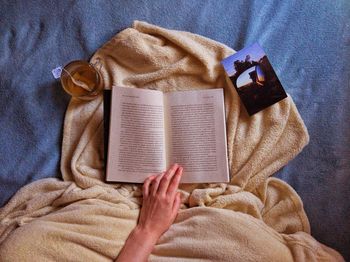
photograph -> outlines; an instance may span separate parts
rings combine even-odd
[[[266,55],[258,43],[255,44],[236,53],[222,61],[222,64],[233,85],[237,91],[249,115],[252,115],[270,106],[287,97],[287,95],[282,86],[275,72]]]
[[[127,0],[112,1],[82,0],[0,0],[0,261],[72,261],[76,262],[203,261],[209,262],[290,261],[350,262],[350,102],[350,0],[265,1]]]

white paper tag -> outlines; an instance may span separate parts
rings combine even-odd
[[[56,68],[51,71],[55,79],[56,79],[60,78],[62,71],[62,67],[60,66]]]

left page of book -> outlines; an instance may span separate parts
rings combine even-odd
[[[163,94],[159,91],[133,88],[118,87],[114,87],[112,91],[112,98],[108,153],[107,170],[106,181],[132,182],[141,183],[151,174],[159,173],[165,170],[166,166],[164,119]]]

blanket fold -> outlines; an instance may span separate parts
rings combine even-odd
[[[235,52],[229,47],[204,37],[187,32],[164,29],[144,22],[135,21],[132,27],[119,33],[97,51],[91,59],[92,63],[99,62],[105,88],[116,88],[120,86],[154,89],[166,92],[181,90],[216,88],[224,88],[229,162],[232,179],[229,184],[191,184],[181,185],[182,207],[175,222],[159,241],[150,258],[151,261],[314,261],[318,260],[333,261],[343,261],[342,257],[335,251],[321,244],[310,236],[310,226],[300,198],[291,187],[279,179],[270,177],[297,155],[308,142],[308,133],[291,96],[249,118],[242,105],[236,92],[229,85],[219,61]],[[91,101],[71,100],[66,113],[62,148],[61,167],[64,182],[56,179],[44,179],[28,185],[18,192],[0,211],[0,255],[3,260],[40,261],[50,260],[99,261],[109,261],[116,258],[128,235],[136,224],[142,198],[140,184],[104,184],[103,162],[103,102],[102,95]]]

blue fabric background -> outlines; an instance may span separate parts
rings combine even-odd
[[[308,1],[161,1],[87,1],[12,1],[0,0],[0,7],[0,207],[21,187],[35,180],[46,177],[60,177],[59,164],[64,114],[69,98],[62,90],[59,83],[52,78],[51,69],[75,59],[88,59],[103,44],[119,31],[131,25],[133,19],[142,20],[169,28],[194,32],[224,43],[237,50],[256,42],[262,45],[287,92],[293,97],[310,133],[311,142],[300,155],[276,175],[291,184],[301,196],[311,223],[312,233],[319,241],[336,249],[350,260],[350,110],[349,102],[350,42],[350,2],[345,0],[323,1],[314,0]]]

